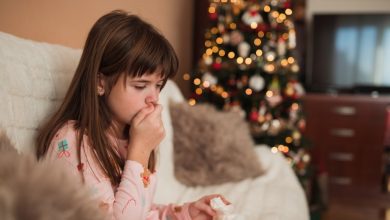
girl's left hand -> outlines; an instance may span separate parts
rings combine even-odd
[[[220,197],[226,205],[230,204],[230,202],[228,201],[222,196],[218,194],[215,194],[211,195],[205,196],[198,200],[189,204],[189,213],[191,217],[191,219],[196,220],[212,220],[215,216],[216,218],[216,212],[211,208],[210,204],[210,200],[214,198],[219,197]]]

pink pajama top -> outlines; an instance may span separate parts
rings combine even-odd
[[[191,218],[188,212],[188,203],[182,206],[168,205],[156,205],[152,203],[156,188],[156,172],[150,175],[150,184],[144,187],[142,176],[144,169],[142,165],[136,161],[126,160],[127,150],[127,141],[121,140],[117,140],[117,151],[121,158],[126,161],[119,186],[113,186],[108,178],[103,172],[93,157],[93,149],[88,142],[87,138],[83,138],[80,151],[81,163],[78,161],[77,150],[77,132],[74,127],[75,121],[69,121],[60,129],[52,140],[46,156],[49,160],[58,160],[62,162],[67,170],[78,177],[80,181],[84,178],[84,183],[91,193],[93,197],[98,199],[99,204],[96,205],[105,210],[111,219],[120,220],[154,220],[161,219],[166,220],[181,219],[186,220]]]

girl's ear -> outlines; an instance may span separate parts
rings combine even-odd
[[[102,73],[98,73],[97,88],[97,93],[99,96],[103,96],[105,92],[105,77]]]

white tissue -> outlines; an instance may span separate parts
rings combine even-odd
[[[216,198],[211,199],[210,204],[213,209],[217,212],[217,217],[213,219],[216,220],[243,220],[243,218],[233,213],[233,209],[234,209],[232,204],[228,205],[225,204],[220,197],[216,197]]]

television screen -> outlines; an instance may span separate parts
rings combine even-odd
[[[314,91],[367,91],[369,92],[379,90],[390,92],[390,14],[318,14],[313,17],[311,33],[311,43],[308,63],[309,65],[307,80],[308,89]]]

